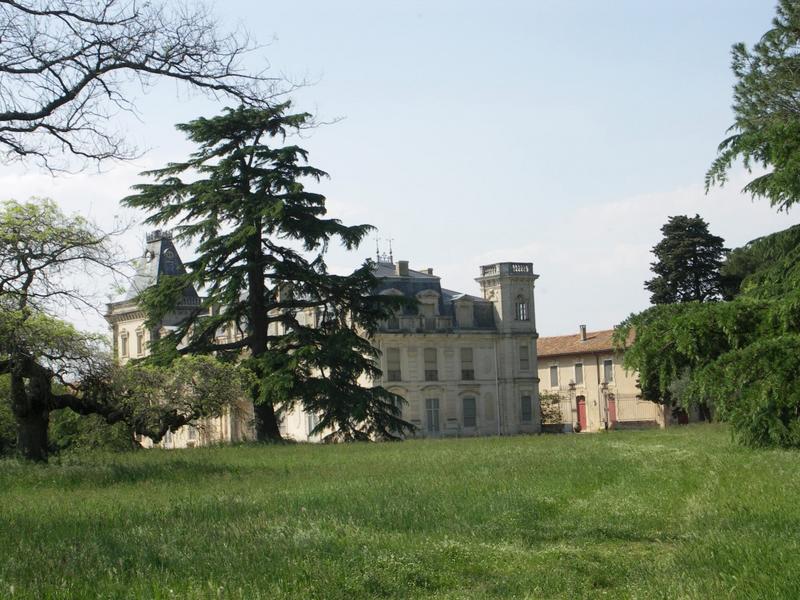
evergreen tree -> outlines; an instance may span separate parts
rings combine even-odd
[[[326,218],[325,196],[306,190],[302,180],[318,181],[328,174],[307,164],[307,152],[296,145],[282,145],[288,135],[308,126],[310,114],[290,112],[289,102],[266,109],[240,107],[210,119],[202,118],[176,126],[200,147],[188,160],[146,173],[157,182],[135,186],[138,193],[122,201],[127,205],[151,211],[147,223],[160,225],[175,224],[175,239],[196,243],[197,258],[186,263],[187,275],[169,278],[140,297],[154,323],[171,309],[182,289],[191,284],[206,292],[201,308],[177,329],[154,344],[153,360],[158,361],[182,353],[214,353],[237,361],[255,377],[251,394],[255,406],[257,435],[260,440],[280,439],[279,414],[299,401],[304,409],[321,417],[315,431],[331,429],[339,439],[391,438],[412,426],[400,418],[400,397],[380,387],[362,387],[358,379],[381,376],[375,360],[378,351],[366,339],[399,303],[398,299],[372,294],[377,282],[369,260],[347,276],[329,274],[324,258],[330,240],[339,240],[347,249],[354,249],[372,228],[368,225],[344,226],[339,220]],[[235,341],[220,342],[218,331],[232,325],[237,333]]]
[[[786,230],[757,239],[735,251],[743,268],[737,268],[741,283],[735,297],[728,302],[688,303],[655,306],[627,318],[615,331],[615,341],[623,348],[633,330],[636,338],[624,353],[625,366],[638,372],[644,397],[668,402],[678,394],[683,405],[714,405],[716,418],[730,422],[732,430],[741,442],[754,446],[780,446],[800,448],[800,225]]]
[[[732,69],[737,79],[734,89],[734,123],[729,130],[734,132],[719,145],[719,154],[706,175],[706,190],[715,184],[725,184],[729,170],[736,159],[742,159],[748,171],[753,167],[768,169],[768,172],[755,178],[743,188],[754,197],[763,197],[780,210],[786,210],[800,200],[800,3],[795,0],[779,0],[773,25],[750,50],[742,43],[734,45],[732,51]]]
[[[720,268],[727,250],[721,237],[715,236],[709,232],[707,223],[698,215],[694,217],[679,215],[670,218],[662,228],[663,238],[652,250],[657,260],[651,264],[651,269],[657,276],[645,282],[645,286],[651,293],[651,303],[656,304],[696,301],[702,302],[719,298],[722,291]]]

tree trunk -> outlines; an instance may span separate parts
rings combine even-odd
[[[47,462],[48,439],[49,412],[45,410],[39,411],[33,411],[23,417],[17,417],[17,444],[18,452],[26,459],[38,462]]]
[[[12,410],[16,418],[17,426],[17,451],[26,459],[39,462],[47,461],[48,441],[49,411],[48,403],[50,382],[47,377],[40,375],[29,378],[27,387],[25,378],[21,373],[21,366],[17,365],[12,371],[11,378],[11,396]]]
[[[255,405],[256,429],[257,441],[278,441],[282,440],[276,415],[272,404],[266,403]]]
[[[251,340],[249,347],[252,357],[257,358],[263,356],[267,349],[268,322],[265,302],[265,278],[261,243],[262,225],[259,217],[253,223],[255,233],[248,238],[247,243],[248,267],[248,282],[249,324]],[[256,435],[258,441],[278,441],[282,440],[274,407],[271,403],[255,403],[258,395],[254,390],[253,396],[255,417]]]

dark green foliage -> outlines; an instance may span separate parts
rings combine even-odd
[[[133,434],[130,428],[124,423],[110,425],[103,419],[96,415],[82,416],[70,410],[54,410],[50,414],[48,438],[49,438],[49,453],[60,453],[66,450],[101,449],[106,450],[129,450],[134,447]],[[17,427],[10,400],[10,379],[8,375],[0,375],[0,455],[12,454],[16,447]]]
[[[761,338],[746,346],[728,351],[715,360],[707,363],[693,376],[689,391],[691,397],[715,397],[720,399],[717,416],[730,422],[739,439],[745,444],[753,446],[776,446],[800,448],[800,334],[793,333]]]
[[[646,288],[651,292],[651,303],[656,304],[665,304],[681,302],[714,300],[720,296],[722,288],[719,270],[726,251],[723,239],[710,233],[706,222],[698,215],[691,217],[681,215],[671,217],[661,229],[664,238],[652,249],[657,260],[650,266],[656,277],[644,283]]]
[[[795,0],[780,0],[772,27],[750,50],[742,43],[734,45],[732,51],[732,69],[737,79],[734,89],[734,122],[729,131],[734,132],[719,145],[719,154],[706,175],[706,188],[726,182],[728,172],[737,159],[742,159],[747,170],[765,168],[768,172],[750,181],[743,189],[754,197],[766,198],[777,210],[787,210],[800,199],[800,3]]]
[[[124,422],[109,424],[99,415],[81,415],[70,410],[59,410],[51,413],[49,429],[50,453],[60,454],[66,451],[101,450],[112,451],[128,451],[140,446],[134,439],[133,429]]]
[[[785,230],[753,240],[741,248],[733,250],[722,268],[722,274],[726,276],[733,274],[740,280],[738,292],[742,292],[751,297],[765,299],[794,294],[797,290],[800,283],[800,224]]]
[[[623,344],[630,330],[635,330],[636,338],[625,354],[625,365],[638,371],[644,397],[670,403],[677,386],[681,391],[681,401],[691,404],[713,404],[718,418],[730,421],[735,435],[747,445],[800,447],[800,286],[800,227],[797,226],[753,241],[731,253],[736,265],[731,269],[740,281],[738,293],[729,302],[673,304],[653,307],[624,321],[616,332],[617,343]]]
[[[240,365],[253,374],[255,382],[252,391],[259,439],[279,439],[278,414],[297,402],[320,417],[317,431],[331,428],[337,438],[393,437],[411,426],[399,417],[401,398],[380,387],[368,388],[360,385],[359,378],[378,378],[377,352],[366,339],[398,304],[397,298],[373,295],[377,282],[368,261],[346,277],[329,274],[324,258],[329,242],[337,240],[349,249],[355,248],[371,229],[368,225],[347,226],[326,216],[325,196],[306,190],[303,181],[317,182],[328,174],[307,164],[307,151],[295,145],[285,145],[285,138],[309,125],[308,113],[291,114],[289,102],[268,109],[236,108],[210,119],[202,118],[178,126],[199,149],[187,160],[148,173],[157,183],[136,185],[137,194],[124,199],[125,204],[151,212],[146,222],[159,225],[175,224],[176,239],[196,243],[197,258],[186,264],[187,275],[163,282],[140,296],[154,324],[173,308],[180,290],[191,284],[206,291],[202,309],[153,346],[152,361],[171,360],[177,352],[214,353],[232,360],[247,356]],[[217,332],[231,325],[237,333],[235,341],[220,342]]]
[[[16,424],[10,401],[10,377],[7,375],[0,375],[0,455],[7,453],[13,450],[16,444]]]

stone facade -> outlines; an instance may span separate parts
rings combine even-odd
[[[445,289],[432,269],[410,270],[407,261],[394,262],[383,259],[376,264],[376,275],[381,278],[379,293],[415,297],[419,303],[417,311],[407,310],[384,322],[372,341],[381,352],[382,386],[406,399],[402,417],[416,426],[418,437],[498,435],[539,432],[540,428],[538,396],[534,286],[537,277],[530,263],[500,263],[480,267],[480,297]],[[300,440],[317,439],[309,434],[316,422],[313,418],[296,410],[284,418],[283,430],[287,436]]]
[[[383,323],[372,342],[381,352],[382,381],[361,381],[365,385],[380,384],[404,398],[403,417],[417,427],[417,436],[464,436],[532,433],[540,430],[538,391],[534,286],[536,278],[531,263],[499,263],[480,267],[480,297],[445,289],[431,269],[420,271],[410,269],[407,262],[383,258],[374,267],[381,282],[377,293],[404,295],[418,300],[418,310],[408,309]],[[158,282],[160,277],[186,272],[169,235],[162,232],[148,234],[146,250],[128,293],[108,305],[106,317],[111,327],[115,355],[121,363],[147,355],[149,342],[200,308],[200,299],[195,289],[187,288],[178,307],[155,329],[145,327],[145,315],[135,302],[139,293]],[[161,447],[175,448],[219,442],[232,442],[254,438],[252,405],[245,400],[221,418],[205,420],[196,427],[185,427],[160,442]],[[315,416],[296,409],[284,413],[280,429],[284,436],[300,441],[318,441],[320,437],[309,433],[318,424]],[[297,316],[301,321],[314,322],[315,314],[305,311]],[[232,327],[220,332],[220,341],[232,341]]]

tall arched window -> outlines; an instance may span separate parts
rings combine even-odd
[[[530,309],[528,301],[524,296],[518,295],[516,299],[515,308],[515,316],[516,320],[521,321],[530,321]]]

